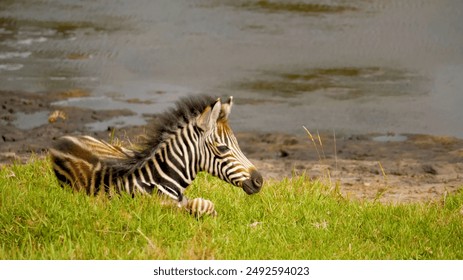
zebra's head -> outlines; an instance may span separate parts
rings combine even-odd
[[[228,122],[228,118],[233,104],[233,99],[231,96],[228,101],[223,104],[219,98],[205,109],[197,118],[196,122],[203,135],[201,143],[203,151],[205,156],[200,160],[200,169],[220,178],[236,186],[241,188],[248,194],[253,194],[259,192],[263,184],[263,178],[254,165],[248,160],[239,147],[237,140]]]

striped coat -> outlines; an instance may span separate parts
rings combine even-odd
[[[157,193],[169,197],[190,212],[198,216],[205,214],[216,215],[214,204],[202,198],[189,199],[183,195],[185,189],[192,183],[199,171],[205,171],[244,190],[248,194],[259,192],[263,183],[262,177],[255,167],[242,152],[228,123],[228,119],[233,103],[232,97],[226,102],[206,96],[181,99],[175,107],[164,114],[150,127],[147,140],[139,150],[123,148],[89,136],[64,136],[57,141],[50,150],[54,171],[62,185],[68,185],[77,190],[84,190],[89,194],[104,192],[110,195],[125,192],[133,195]]]

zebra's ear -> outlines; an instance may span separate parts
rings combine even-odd
[[[197,123],[200,128],[204,131],[208,131],[215,127],[221,111],[221,103],[220,99],[218,99],[210,106],[208,106],[198,118]]]
[[[230,96],[229,100],[226,103],[222,104],[221,111],[219,119],[224,121],[228,120],[229,115],[231,111],[231,109],[233,105],[233,96]]]

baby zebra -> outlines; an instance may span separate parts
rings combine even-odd
[[[182,194],[195,178],[198,172],[205,171],[243,189],[248,195],[259,192],[263,183],[263,178],[252,163],[243,154],[229,125],[228,119],[233,103],[232,97],[225,103],[208,96],[196,96],[183,99],[176,103],[176,107],[161,115],[154,123],[141,149],[137,150],[116,146],[89,136],[65,136],[59,139],[50,150],[54,171],[62,186],[68,185],[77,190],[84,190],[89,194],[93,195],[103,191],[111,196],[115,193],[127,192],[132,195],[158,193],[171,198],[195,216],[200,216],[204,214],[216,215],[213,203],[202,198],[189,199]]]

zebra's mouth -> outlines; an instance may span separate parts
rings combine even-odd
[[[249,195],[254,194],[260,191],[260,188],[255,188],[251,187],[244,183],[243,184],[243,190]]]
[[[261,175],[258,171],[254,170],[251,173],[251,178],[244,181],[243,180],[242,186],[243,190],[249,195],[254,194],[259,192],[263,184],[263,179]]]

